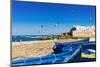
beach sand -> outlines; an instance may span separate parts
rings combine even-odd
[[[52,49],[54,45],[54,42],[52,41],[40,41],[36,42],[32,41],[34,42],[24,42],[17,44],[19,43],[14,43],[12,46],[12,58],[15,60],[27,58],[34,57],[39,57],[47,55],[53,52],[53,49]]]
[[[52,49],[55,44],[55,42],[68,42],[72,41],[70,42],[77,40],[75,39],[68,39],[70,40],[64,39],[66,40],[48,40],[36,41],[32,41],[18,42],[13,42],[12,45],[12,60],[17,60],[27,58],[35,57],[39,57],[44,56],[50,54],[54,52],[53,49]]]

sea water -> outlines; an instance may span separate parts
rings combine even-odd
[[[12,42],[16,42],[25,41],[33,41],[40,40],[42,37],[42,35],[12,35]],[[47,35],[44,35],[44,37],[47,37]]]

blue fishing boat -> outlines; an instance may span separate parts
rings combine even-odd
[[[53,48],[54,52],[51,54],[45,56],[39,57],[34,57],[36,58],[32,57],[34,58],[29,58],[21,60],[14,60],[16,61],[12,60],[12,66],[16,66],[29,65],[33,65],[48,64],[52,64],[56,63],[54,64],[61,63],[67,63],[68,62],[80,53],[81,48],[83,44],[87,43],[91,43],[89,41],[89,39],[83,39],[83,40],[72,42],[66,42],[62,43],[56,42],[54,47]]]

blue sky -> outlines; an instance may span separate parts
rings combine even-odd
[[[87,25],[85,26],[91,25],[95,25],[95,8],[96,10],[95,6],[86,6],[78,5],[58,4],[41,3],[35,2],[25,2],[13,1],[12,6],[12,34],[15,35],[38,35],[45,34],[43,35],[52,34],[58,34],[62,32],[66,32],[70,30],[70,28],[74,25]],[[43,26],[42,28],[41,30],[41,26]]]

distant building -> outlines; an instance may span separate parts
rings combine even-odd
[[[83,26],[75,25],[77,26],[72,26],[74,27],[70,30],[70,34],[74,37],[95,37],[95,26]]]

